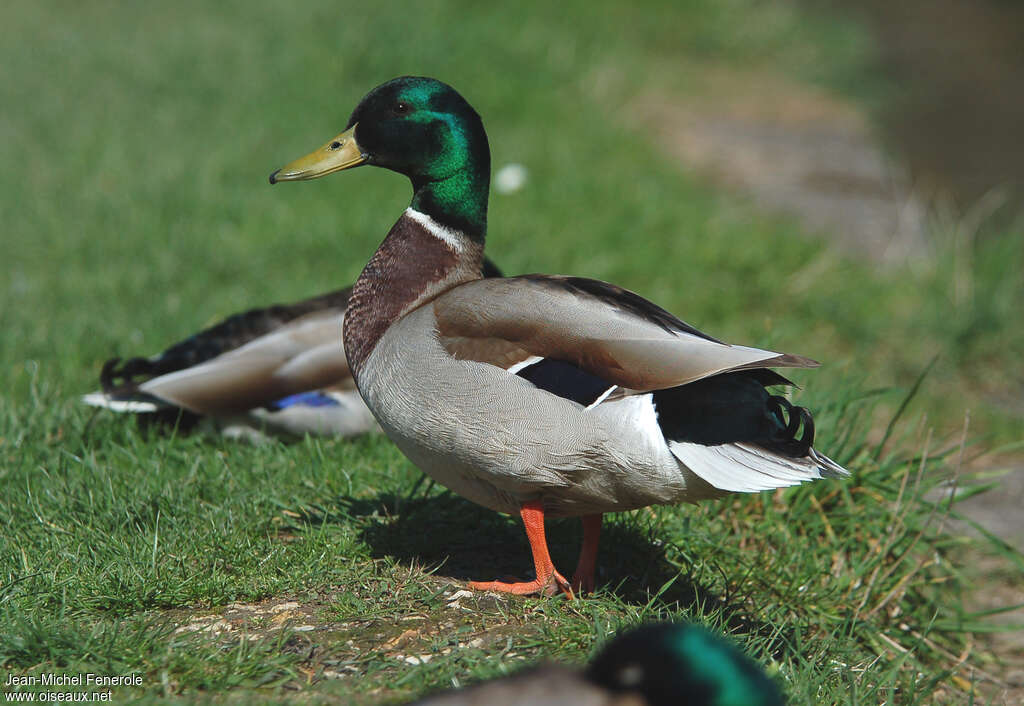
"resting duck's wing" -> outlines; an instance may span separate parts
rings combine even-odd
[[[365,432],[375,425],[356,394],[341,340],[341,328],[350,292],[347,288],[295,303],[251,310],[231,316],[149,358],[113,359],[105,363],[101,377],[102,390],[82,397],[87,404],[121,412],[146,413],[182,410],[195,415],[223,418],[252,413],[264,424],[299,433],[306,431],[346,435]]]
[[[351,376],[339,334],[345,312],[329,309],[301,317],[205,362],[152,378],[136,385],[137,392],[198,414],[215,416],[239,413],[253,408],[270,406],[289,396],[330,387],[351,387]]]

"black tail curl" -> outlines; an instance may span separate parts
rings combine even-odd
[[[131,358],[122,362],[122,358],[116,357],[106,361],[101,369],[100,381],[103,391],[109,394],[125,391],[127,389],[133,389],[137,383],[135,378],[140,377],[150,378],[157,374],[154,370],[154,363],[147,358],[137,357]]]
[[[810,413],[804,408],[795,406],[782,396],[772,395],[766,387],[793,384],[773,371],[756,369],[721,374],[678,387],[655,391],[653,399],[661,429],[667,440],[713,445],[732,443],[744,443],[756,445],[792,458],[808,456],[814,439],[814,424]]]
[[[808,455],[813,444],[815,430],[812,416],[807,409],[793,405],[786,399],[780,396],[774,395],[767,399],[770,411],[782,428],[773,440],[773,447],[793,457],[802,457]],[[802,425],[802,435],[797,435]]]

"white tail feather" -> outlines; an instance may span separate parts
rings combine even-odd
[[[675,457],[694,473],[718,489],[733,492],[755,492],[797,485],[803,482],[838,475],[847,475],[847,471],[829,459],[812,450],[808,456],[793,458],[784,456],[763,448],[742,443],[715,445],[711,446],[688,442],[670,441],[669,447]]]
[[[105,408],[115,412],[128,413],[150,413],[158,411],[159,407],[156,403],[148,400],[122,399],[114,398],[102,392],[94,392],[82,396],[82,402],[93,407]]]

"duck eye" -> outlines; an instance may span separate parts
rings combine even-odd
[[[335,150],[339,149],[342,145],[342,143],[338,141],[333,141],[330,145],[330,149]]]
[[[398,102],[393,109],[395,114],[400,115],[404,115],[408,113],[410,109],[410,105],[404,102]]]

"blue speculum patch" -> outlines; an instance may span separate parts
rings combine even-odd
[[[298,405],[310,407],[317,407],[340,406],[340,403],[335,398],[319,392],[313,391],[292,395],[281,399],[269,405],[269,408],[276,411],[289,407]]]

